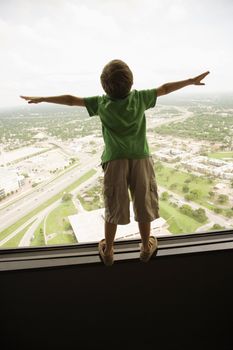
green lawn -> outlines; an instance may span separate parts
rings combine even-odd
[[[183,234],[194,233],[196,229],[204,224],[205,223],[200,223],[193,219],[179,212],[179,210],[171,205],[166,201],[160,201],[159,206],[160,204],[160,216],[164,218],[166,220],[168,220],[169,228],[168,228],[171,233],[178,234]]]
[[[213,189],[214,185],[214,181],[210,182],[209,178],[202,176],[197,176],[168,167],[164,166],[158,172],[155,168],[156,177],[158,185],[160,185],[168,189],[170,189],[174,192],[184,197],[185,194],[182,189],[185,184],[189,187],[189,192],[195,189],[201,192],[200,198],[194,201],[198,203],[209,208],[212,208],[208,202],[209,200],[209,191],[214,191]],[[169,187],[174,184],[176,187],[172,189]],[[185,183],[185,180],[192,180],[188,183]]]
[[[208,157],[213,158],[221,159],[228,158],[228,159],[231,158],[233,159],[233,152],[216,152],[214,153],[210,153],[209,152]]]
[[[42,221],[37,228],[34,233],[34,236],[31,242],[30,246],[45,246],[44,235],[43,236],[43,231],[41,231],[41,229],[43,230],[44,224],[44,220],[42,220]]]
[[[66,202],[63,202],[48,215],[46,222],[46,234],[48,235],[52,233],[64,233],[65,230],[66,232],[66,226],[69,222],[68,218],[66,218],[70,215],[73,215],[77,213],[77,210],[71,200],[70,200]]]
[[[61,233],[56,236],[48,241],[48,245],[60,245],[77,243],[77,241],[74,235],[70,234]]]
[[[33,224],[33,222],[28,225],[16,235],[5,243],[5,244],[2,245],[1,248],[13,248],[18,247],[19,244],[24,235],[32,224]]]
[[[53,234],[51,239],[48,239],[47,243],[48,245],[67,244],[77,243],[76,237],[74,235],[72,229],[67,230],[66,224],[69,222],[67,216],[72,215],[78,213],[74,206],[72,201],[66,201],[68,202],[63,202],[48,215],[46,222],[46,235]],[[43,231],[44,227],[44,219],[37,228],[34,234],[34,238],[32,242],[31,241],[31,246],[45,246],[44,235]]]

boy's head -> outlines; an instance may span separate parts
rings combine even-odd
[[[126,63],[120,60],[115,59],[111,61],[104,67],[100,78],[102,86],[107,95],[114,98],[122,98],[126,97],[129,93],[131,89],[133,82],[133,76],[132,72]]]

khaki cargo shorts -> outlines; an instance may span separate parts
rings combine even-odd
[[[150,156],[146,158],[138,159],[120,159],[109,161],[103,165],[104,173],[104,185],[103,189],[105,208],[105,221],[111,223],[123,225],[130,223],[130,213],[129,204],[130,202],[129,191],[132,199],[135,221],[144,222],[150,222],[159,217],[158,194],[157,187],[153,165],[154,165],[153,160]]]

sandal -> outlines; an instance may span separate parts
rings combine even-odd
[[[150,236],[149,241],[149,248],[150,248],[149,252],[146,252],[142,250],[142,244],[140,243],[139,245],[141,249],[140,254],[140,260],[144,262],[148,262],[153,254],[156,252],[157,254],[158,247],[158,243],[156,237],[152,236]]]
[[[103,239],[99,242],[98,247],[98,248],[101,259],[106,266],[111,266],[114,262],[113,252],[112,250],[112,254],[106,255],[104,253],[105,243],[105,239]]]

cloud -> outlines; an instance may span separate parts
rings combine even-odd
[[[232,67],[231,63],[232,51],[231,39],[233,27],[231,17],[232,1],[222,0],[220,5],[217,1],[202,0],[202,2],[179,0],[166,0],[162,1],[148,0],[88,0],[84,1],[74,0],[43,0],[36,2],[29,0],[22,0],[18,2],[11,0],[0,0],[0,43],[1,47],[0,62],[2,69],[0,82],[1,100],[5,103],[18,103],[18,93],[52,94],[65,92],[85,94],[103,93],[99,81],[99,75],[106,62],[114,58],[120,58],[126,61],[134,71],[135,81],[135,87],[150,87],[170,80],[186,78],[187,75],[198,74],[200,70],[210,69],[213,75],[205,89],[209,91],[219,89],[230,90],[232,83]]]

